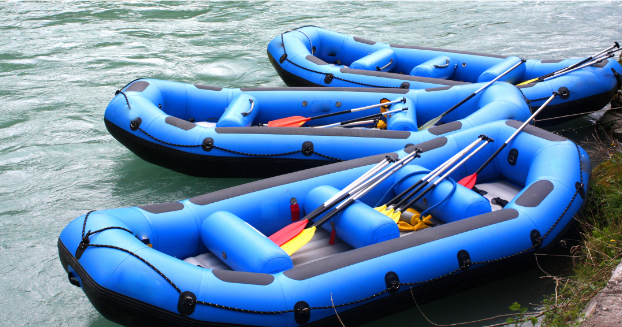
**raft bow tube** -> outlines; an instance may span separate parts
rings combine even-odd
[[[451,88],[464,84],[490,81],[520,61],[517,57],[444,49],[383,43],[343,34],[312,26],[305,26],[276,36],[267,47],[269,60],[285,83],[290,86],[361,87],[427,89],[434,88]],[[604,107],[622,85],[620,78],[622,67],[615,59],[608,59],[597,64],[542,82],[520,85],[520,89],[533,108],[537,108],[550,96],[551,92],[563,87],[573,90],[569,99],[555,99],[539,117],[539,126],[561,123]],[[583,59],[530,60],[500,79],[513,84],[530,80],[571,65]]]
[[[461,85],[450,89],[409,90],[403,89],[321,88],[252,88],[230,89],[150,79],[143,79],[131,83],[118,92],[105,111],[105,124],[112,136],[144,160],[188,175],[216,177],[267,177],[344,160],[349,160],[387,152],[496,120],[507,119],[526,120],[531,114],[518,88],[506,83],[495,83],[442,119],[441,125],[420,132],[417,127],[436,117],[478,89],[482,84]],[[382,99],[393,100],[406,99],[406,103],[395,104],[389,109],[408,107],[406,111],[393,114],[387,121],[390,130],[366,128],[312,128],[377,113],[379,109],[366,110],[309,121],[302,127],[258,127],[273,120],[294,116],[311,117],[380,103]]]
[[[436,138],[399,151],[342,162],[270,178],[175,202],[96,211],[77,217],[63,230],[58,241],[60,259],[71,283],[81,287],[95,308],[107,319],[127,326],[168,325],[216,326],[230,325],[275,326],[322,326],[338,324],[335,309],[346,326],[358,325],[412,306],[411,290],[419,304],[523,270],[535,264],[534,254],[549,251],[565,235],[585,201],[590,169],[589,158],[583,149],[567,139],[531,126],[526,127],[479,175],[477,189],[489,191],[483,196],[472,190],[460,189],[432,213],[439,224],[419,231],[370,239],[370,246],[362,243],[380,224],[381,219],[367,210],[382,203],[419,178],[419,172],[432,170],[482,134],[496,139],[450,175],[455,181],[474,172],[522,123],[515,121],[498,121]],[[337,221],[335,246],[328,243],[330,232],[319,228],[313,239],[291,257],[292,269],[287,259],[270,267],[271,273],[249,272],[264,267],[255,265],[267,254],[282,258],[282,254],[261,235],[270,235],[308,213],[307,201],[321,202],[317,189],[342,189],[386,156],[403,157],[416,148],[422,149],[421,157],[411,162],[401,176],[393,175],[361,199],[355,212],[369,212],[370,223],[353,227],[346,221]],[[490,200],[490,196],[505,196],[506,206],[482,206],[476,211],[460,210],[477,202],[474,198]],[[413,207],[422,210],[441,197],[444,190],[439,187]],[[220,225],[206,220],[220,218]]]

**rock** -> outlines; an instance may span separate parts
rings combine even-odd
[[[585,327],[608,326],[621,326],[622,321],[620,319],[622,316],[622,262],[612,274],[612,276],[607,285],[600,293],[593,298],[583,312],[586,317],[586,319],[581,326]]]

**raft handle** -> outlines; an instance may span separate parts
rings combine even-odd
[[[446,60],[446,64],[442,65],[432,65],[436,68],[445,68],[449,66],[449,60],[446,59],[445,62]]]
[[[244,113],[240,113],[243,114],[241,115],[245,117],[253,111],[254,105],[254,101],[251,99],[249,99],[249,101],[251,105],[251,107],[249,111]]]
[[[381,71],[386,68],[390,66],[393,62],[393,60],[391,57],[389,64],[388,62],[385,66],[381,67],[376,66],[377,71]]]

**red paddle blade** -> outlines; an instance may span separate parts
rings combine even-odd
[[[280,247],[281,246],[289,241],[298,235],[302,232],[306,226],[309,220],[304,219],[290,224],[273,234],[268,238]]]
[[[477,178],[477,174],[473,174],[468,176],[467,176],[459,181],[459,184],[469,189],[472,189],[476,182]]]
[[[280,119],[275,120],[268,122],[268,127],[298,127],[304,124],[305,122],[310,120],[310,118],[308,118],[300,116],[291,116],[293,117],[288,117]]]

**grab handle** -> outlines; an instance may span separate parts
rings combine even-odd
[[[393,63],[393,59],[391,57],[389,64],[388,62],[385,66],[381,67],[376,66],[377,71],[380,71],[386,68],[392,64]]]
[[[446,64],[444,65],[434,65],[435,68],[445,68],[449,66],[449,60],[446,59]]]
[[[240,113],[242,114],[242,116],[246,117],[247,115],[251,113],[254,107],[254,103],[252,99],[249,99],[249,101],[251,105],[251,107],[249,111],[244,113]]]

